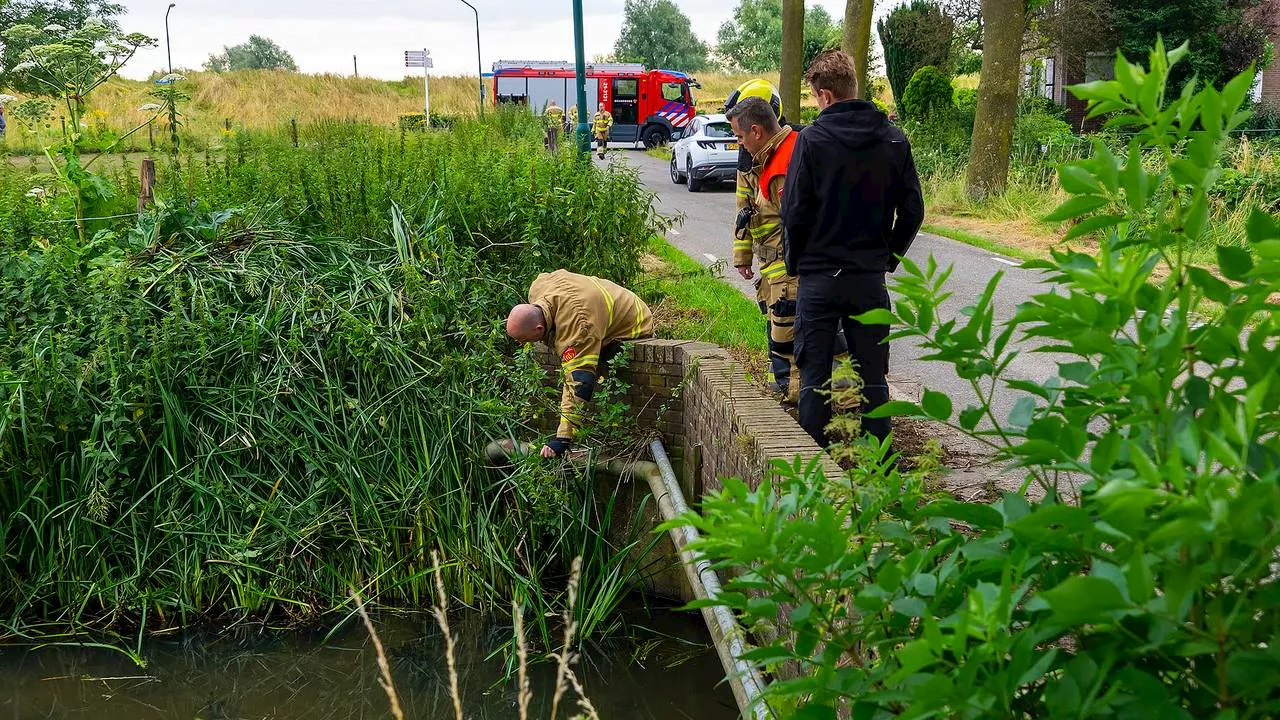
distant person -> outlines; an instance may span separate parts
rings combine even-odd
[[[578,107],[576,104],[569,107],[565,123],[565,133],[575,133],[579,122],[578,111]]]
[[[593,133],[596,139],[599,158],[604,159],[610,136],[610,131],[614,121],[610,112],[602,106],[597,112],[593,118],[592,125]]]
[[[794,149],[783,199],[784,259],[788,273],[799,277],[795,358],[800,372],[799,423],[823,448],[828,444],[825,429],[831,419],[831,408],[823,390],[831,381],[831,340],[842,329],[863,384],[863,415],[888,401],[888,325],[862,325],[850,317],[875,309],[891,307],[884,276],[897,268],[923,222],[924,208],[920,184],[908,139],[873,103],[858,99],[854,67],[850,57],[839,50],[819,53],[804,76],[822,113],[800,134]],[[889,419],[863,419],[863,430],[883,441],[891,431]]]
[[[565,113],[564,109],[558,106],[554,100],[548,102],[548,104],[543,113],[544,122],[549,127],[555,128],[562,131],[564,125]]]
[[[3,140],[5,136],[7,124],[6,123],[3,104],[0,104],[0,140]]]
[[[647,305],[632,292],[608,280],[574,273],[562,269],[538,275],[531,285],[527,303],[513,306],[506,321],[506,332],[519,343],[544,342],[554,349],[561,359],[564,376],[560,421],[555,437],[544,445],[540,454],[545,458],[562,455],[570,446],[575,431],[583,422],[582,406],[591,400],[599,374],[602,352],[607,356],[618,341],[652,337],[653,316]]]

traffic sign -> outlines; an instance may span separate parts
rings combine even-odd
[[[433,62],[428,50],[404,50],[405,67],[414,67],[433,68]]]

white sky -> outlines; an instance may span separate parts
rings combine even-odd
[[[476,73],[474,14],[458,0],[177,0],[169,21],[174,67],[198,68],[209,55],[257,34],[269,37],[293,55],[302,72],[351,74],[353,54],[358,56],[360,75],[392,79],[422,72],[403,69],[403,50],[429,48],[434,59],[434,74]],[[487,73],[497,59],[571,60],[574,54],[571,0],[471,0],[479,11],[483,67]],[[125,32],[142,32],[161,39],[158,47],[142,50],[121,73],[130,78],[145,78],[150,72],[165,69],[164,17],[168,0],[122,0],[127,12],[120,22]],[[587,58],[611,52],[622,22],[623,0],[584,0],[585,46]],[[720,24],[731,17],[736,0],[676,0],[700,38],[712,44]],[[843,17],[843,0],[809,0],[806,6],[822,5],[836,18]]]

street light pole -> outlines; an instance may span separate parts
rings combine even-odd
[[[477,55],[477,64],[479,88],[479,111],[482,118],[484,111],[484,83],[481,57],[480,34],[480,29],[478,15],[478,10],[467,0],[460,0],[471,9],[475,15]]]
[[[171,75],[173,71],[170,42],[169,23],[169,13],[176,5],[176,3],[170,3],[166,11],[165,18],[166,54],[167,52],[168,66],[168,71]]]
[[[573,0],[572,5],[573,11],[575,46],[575,74],[577,102],[577,136],[579,154],[582,158],[586,158],[590,151],[590,141],[587,118],[586,80],[585,63],[583,11],[582,0]]]

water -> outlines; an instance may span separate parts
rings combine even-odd
[[[0,720],[41,718],[110,720],[189,719],[206,720],[298,720],[390,718],[387,696],[379,685],[376,656],[364,627],[355,621],[325,640],[325,631],[275,632],[245,627],[217,634],[201,632],[145,640],[141,649],[148,666],[140,668],[119,651],[86,647],[0,648]],[[632,628],[625,639],[608,640],[587,648],[575,667],[594,705],[604,720],[732,720],[739,716],[699,615],[657,612],[650,618],[631,612]],[[375,624],[388,656],[406,718],[453,718],[443,641],[432,617],[421,614],[375,617]],[[502,683],[504,656],[498,651],[512,636],[511,628],[469,613],[451,615],[464,715],[470,720],[517,718],[514,682]],[[556,666],[541,662],[530,670],[535,703],[530,718],[548,717]],[[561,702],[560,718],[570,717],[578,710],[572,690]]]

